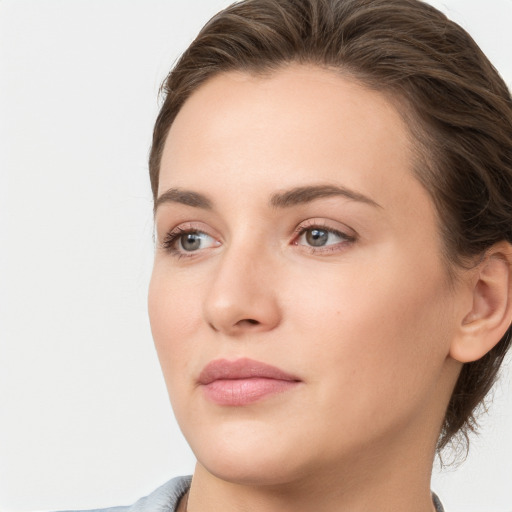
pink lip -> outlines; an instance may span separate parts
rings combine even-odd
[[[266,396],[286,391],[300,383],[300,379],[276,367],[257,361],[245,358],[232,361],[221,359],[212,361],[201,371],[198,381],[203,388],[206,397],[215,403],[221,405],[241,406],[255,402]]]

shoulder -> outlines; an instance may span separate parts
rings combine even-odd
[[[140,499],[131,506],[123,506],[91,510],[86,512],[174,512],[181,497],[186,493],[190,486],[191,476],[175,477],[158,488],[149,495]]]

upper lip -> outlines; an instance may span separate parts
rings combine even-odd
[[[213,360],[204,367],[199,376],[198,380],[199,384],[206,385],[217,380],[227,380],[257,378],[264,378],[291,381],[299,381],[300,379],[274,366],[254,360],[246,358],[242,358],[232,361],[221,359]]]

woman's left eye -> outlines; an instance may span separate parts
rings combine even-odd
[[[320,248],[334,246],[348,242],[354,241],[354,237],[333,229],[317,226],[310,227],[301,229],[297,238],[295,244],[305,246],[311,248]]]

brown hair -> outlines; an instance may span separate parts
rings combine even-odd
[[[172,123],[187,98],[205,81],[218,73],[233,70],[255,73],[269,72],[292,62],[313,64],[336,70],[392,97],[399,106],[417,143],[418,155],[415,171],[418,178],[430,193],[437,209],[447,257],[455,265],[485,253],[494,243],[505,240],[512,243],[512,99],[505,83],[471,37],[460,27],[431,6],[418,0],[244,0],[223,10],[208,22],[180,59],[163,84],[165,99],[155,124],[149,166],[153,197],[157,196],[160,161],[166,137]],[[510,328],[499,343],[481,359],[464,365],[448,406],[438,445],[440,450],[459,432],[467,442],[467,433],[477,428],[475,412],[495,382],[498,371],[511,341]]]

